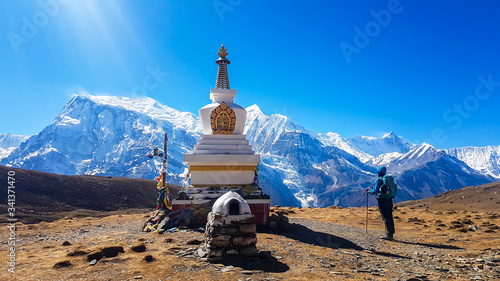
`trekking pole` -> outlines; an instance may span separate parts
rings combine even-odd
[[[366,235],[368,232],[368,198],[369,194],[367,192],[366,194]]]

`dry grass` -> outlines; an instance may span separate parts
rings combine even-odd
[[[158,234],[140,233],[139,229],[147,214],[131,214],[129,215],[115,215],[99,218],[90,217],[77,219],[67,218],[52,222],[45,222],[29,225],[19,224],[17,234],[20,241],[18,248],[18,262],[16,276],[20,280],[131,280],[137,276],[150,280],[243,280],[248,276],[241,273],[244,267],[235,267],[227,272],[218,270],[229,264],[211,264],[194,259],[177,257],[175,253],[194,247],[185,243],[192,238],[203,240],[203,234],[195,232]],[[478,226],[486,222],[500,225],[499,218],[489,218],[492,212],[458,212],[451,214],[430,211],[423,207],[398,207],[395,212],[398,240],[413,241],[423,244],[439,244],[459,247],[466,250],[458,252],[456,257],[475,257],[488,248],[497,249],[500,241],[498,233],[487,233],[482,230],[464,233],[444,226],[438,231],[437,221],[448,226],[455,220],[469,218]],[[343,280],[347,275],[361,279],[372,275],[365,272],[353,272],[353,268],[344,263],[352,250],[336,252],[329,248],[299,242],[282,235],[270,233],[258,233],[258,246],[260,250],[272,251],[274,257],[278,258],[279,265],[287,269],[282,272],[265,272],[253,271],[252,280],[261,280],[268,278],[287,280]],[[274,208],[274,211],[287,213],[289,217],[300,217],[315,221],[349,225],[364,228],[365,209],[361,208],[335,209],[331,208],[318,209],[308,208]],[[68,254],[77,252],[92,253],[109,246],[120,246],[124,248],[124,253],[120,253],[115,257],[104,257],[94,266],[89,266],[88,254],[77,256],[68,256]],[[377,209],[372,207],[370,211],[369,229],[384,230]],[[138,243],[145,243],[147,250],[142,253],[133,252],[130,247]],[[391,253],[392,242],[382,242],[378,250]],[[54,268],[55,263],[69,261],[71,266],[64,268]],[[0,280],[15,280],[5,272],[0,272]],[[143,260],[146,255],[152,255],[155,260],[149,263]],[[1,255],[0,262],[5,264],[7,256]],[[69,241],[72,245],[62,247],[63,241]],[[2,236],[8,235],[2,225]],[[2,252],[6,251],[6,245],[2,245]],[[421,221],[412,221],[415,217]]]
[[[473,202],[462,202],[458,208],[450,207],[462,196],[452,193],[423,201],[398,203],[394,214],[396,218],[396,242],[377,241],[373,247],[362,250],[329,247],[297,240],[282,232],[258,232],[258,248],[263,251],[271,251],[275,260],[226,261],[219,263],[207,263],[194,258],[178,257],[177,253],[196,247],[186,243],[192,239],[203,240],[203,234],[191,231],[160,234],[141,233],[140,228],[150,213],[99,213],[99,217],[77,217],[96,214],[74,211],[62,219],[34,224],[17,224],[17,263],[15,276],[5,270],[0,273],[0,280],[131,280],[141,275],[143,280],[244,280],[248,278],[255,280],[386,280],[393,278],[404,280],[424,274],[431,280],[468,280],[476,275],[492,280],[498,277],[499,264],[480,260],[500,253],[500,230],[494,228],[500,225],[497,205],[485,202],[467,207],[462,207]],[[359,233],[364,234],[366,208],[302,208],[274,207],[272,212],[283,212],[290,218],[302,218],[312,221],[360,227]],[[88,255],[112,246],[120,246],[125,250],[114,257],[104,257],[94,266],[89,265]],[[369,227],[371,236],[384,229],[377,207],[370,207],[369,212]],[[1,245],[0,263],[6,265],[8,245],[4,241]],[[494,203],[498,198],[497,190],[490,186],[486,195]],[[131,247],[143,243],[146,247],[146,252],[134,252]],[[461,232],[462,227],[467,229],[471,225],[480,226],[479,230]],[[8,237],[7,227],[2,223],[0,236]],[[150,254],[154,260],[150,263],[143,259]],[[64,241],[69,241],[72,245],[62,246]],[[311,233],[322,230],[311,229]]]

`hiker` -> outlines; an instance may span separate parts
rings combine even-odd
[[[385,236],[381,237],[381,239],[388,240],[393,240],[393,236],[395,232],[393,216],[392,210],[393,208],[393,202],[392,198],[394,198],[396,194],[397,188],[392,176],[386,175],[387,170],[386,167],[381,166],[377,168],[378,177],[375,182],[374,186],[372,190],[366,188],[366,193],[374,195],[377,197],[378,205],[382,218],[385,224],[386,234]]]

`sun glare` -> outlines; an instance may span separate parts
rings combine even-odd
[[[87,1],[71,1],[66,5],[64,15],[64,20],[61,24],[60,29],[66,29],[68,39],[77,42],[78,46],[84,54],[88,55],[91,60],[97,55],[105,56],[113,59],[121,71],[125,72],[128,80],[132,80],[130,72],[127,68],[127,61],[126,61],[128,50],[132,48],[135,53],[142,56],[146,56],[146,51],[131,25],[129,19],[124,11],[126,5],[125,2],[85,0]]]

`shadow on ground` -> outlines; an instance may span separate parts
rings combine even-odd
[[[426,247],[442,249],[461,250],[465,249],[460,247],[450,245],[436,244],[421,243],[417,242],[412,242],[397,240],[393,240],[393,242],[394,242],[411,245],[416,245]]]
[[[279,234],[292,239],[305,243],[318,246],[335,249],[350,249],[360,251],[364,251],[364,248],[356,244],[351,241],[344,238],[326,233],[314,231],[305,226],[295,223],[290,229],[289,231],[280,231]],[[378,251],[369,250],[374,254],[387,257],[399,258],[406,259],[410,259],[407,257],[395,254]]]
[[[267,273],[271,272],[272,273],[280,273],[288,271],[291,268],[286,264],[281,262],[270,256],[270,251],[267,255],[257,258],[245,258],[238,256],[229,256],[224,258],[223,260],[217,261],[217,263],[224,264],[225,266],[229,266],[239,267],[245,270],[260,270]]]
[[[312,230],[307,227],[300,224],[293,224],[289,231],[280,231],[279,234],[298,241],[309,244],[336,249],[340,248],[345,249],[351,249],[361,251],[365,250],[362,247],[344,238],[325,233]]]

